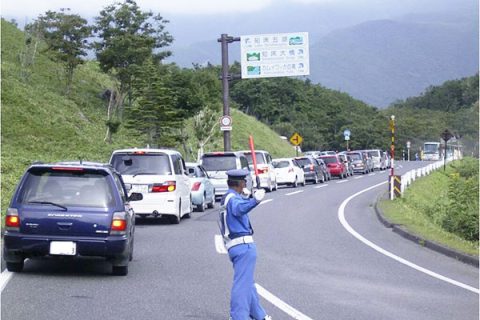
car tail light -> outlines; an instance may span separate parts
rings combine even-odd
[[[6,230],[11,231],[19,231],[20,227],[20,219],[18,215],[18,210],[15,208],[8,208],[5,222]]]
[[[73,171],[80,172],[85,170],[83,168],[73,167],[52,167],[52,170],[59,171]]]
[[[257,169],[258,173],[259,174],[268,173],[268,167],[264,167],[266,168],[259,168]]]
[[[190,190],[194,191],[198,191],[200,189],[201,183],[202,182],[196,182],[192,185],[192,189]]]
[[[314,165],[312,164],[310,164],[310,171],[314,171]]]
[[[290,173],[295,171],[294,170],[293,168],[289,168],[288,172]]]
[[[126,214],[125,212],[114,212],[111,227],[111,233],[109,234],[116,235],[125,235],[127,227]]]
[[[172,192],[176,190],[176,182],[174,181],[166,181],[166,182],[159,184],[154,184],[151,188],[150,192],[155,193],[168,192]]]

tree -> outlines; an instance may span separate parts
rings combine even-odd
[[[210,106],[206,106],[206,107],[198,112],[194,117],[194,130],[195,136],[198,142],[197,145],[197,161],[199,161],[204,152],[204,148],[207,143],[220,132],[217,128],[220,113]]]
[[[105,72],[112,74],[120,83],[119,88],[120,96],[128,98],[130,107],[133,101],[132,86],[135,76],[146,61],[151,59],[157,64],[164,58],[170,55],[170,51],[159,51],[159,49],[169,45],[173,40],[170,34],[164,30],[167,22],[159,14],[155,15],[150,11],[142,12],[134,0],[127,0],[122,3],[118,3],[108,6],[100,12],[100,16],[96,18],[96,23],[94,27],[94,31],[99,40],[93,44],[101,69]],[[120,120],[123,116],[123,101],[120,101]]]
[[[146,134],[148,143],[152,145],[161,145],[171,147],[176,145],[178,130],[183,124],[183,119],[180,113],[175,108],[175,98],[170,89],[166,87],[158,67],[153,60],[149,60],[136,72],[135,76],[137,80],[133,83],[132,88],[135,100],[131,108],[127,109],[127,127],[135,130],[141,134]]]
[[[83,18],[76,14],[70,14],[66,13],[71,10],[67,8],[61,8],[60,12],[48,11],[44,15],[40,15],[36,21],[31,25],[26,27],[27,30],[40,32],[47,45],[47,51],[51,52],[51,56],[53,60],[62,63],[64,67],[66,79],[66,90],[67,96],[70,92],[75,68],[85,61],[81,58],[87,55],[87,38],[91,36],[91,28]]]

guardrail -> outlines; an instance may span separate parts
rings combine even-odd
[[[442,159],[441,161],[437,161],[426,166],[421,168],[411,170],[400,176],[390,177],[390,199],[393,200],[395,196],[399,197],[403,196],[404,192],[407,188],[414,181],[418,178],[428,175],[439,168],[443,167],[444,163]],[[447,163],[455,160],[451,157],[446,159]]]

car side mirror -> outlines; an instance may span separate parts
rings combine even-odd
[[[143,195],[140,193],[133,192],[128,198],[129,201],[139,201],[143,200]]]

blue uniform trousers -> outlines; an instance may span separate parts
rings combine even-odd
[[[265,319],[266,313],[260,304],[257,292],[254,283],[254,273],[257,253],[256,252],[256,247],[254,243],[236,245],[229,249],[229,256],[234,268],[234,276],[231,294],[230,314],[231,320],[247,320],[251,318],[258,320]]]

